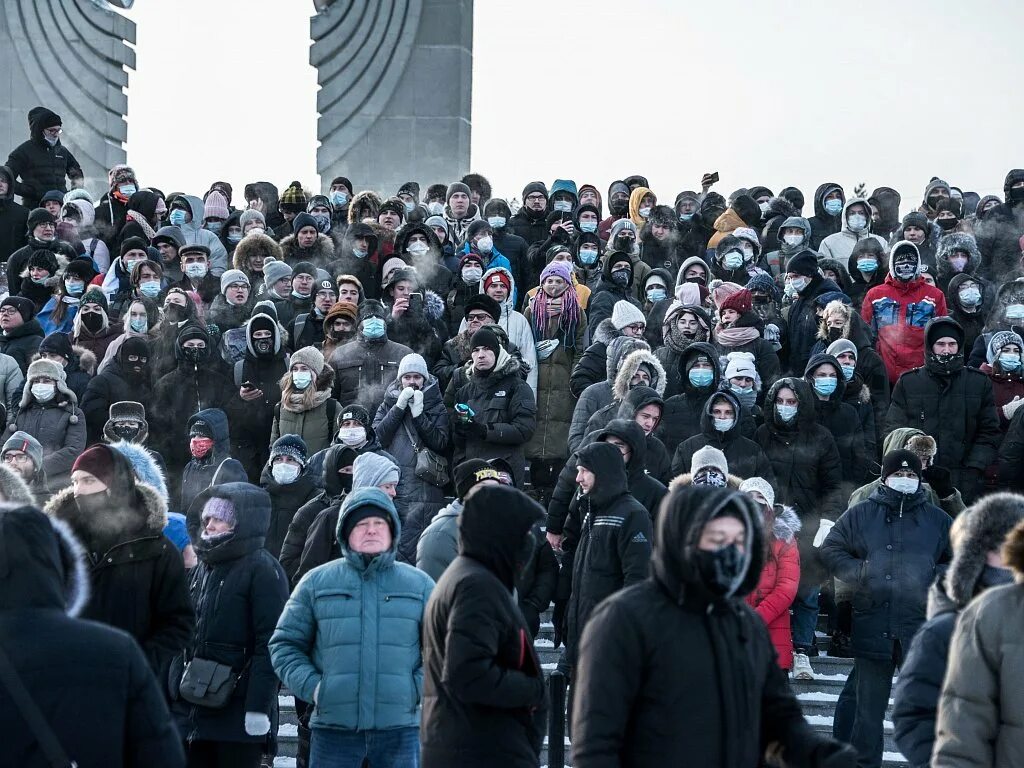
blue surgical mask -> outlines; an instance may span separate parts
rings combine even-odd
[[[836,199],[832,199],[825,202],[824,207],[828,214],[834,216],[838,215],[843,210],[843,201]]]
[[[144,318],[132,318],[130,321],[130,329],[136,333],[145,333],[148,329],[148,321]]]
[[[382,318],[372,317],[363,321],[363,335],[369,339],[377,339],[384,336],[386,329],[385,321]]]
[[[688,378],[691,384],[695,387],[701,388],[706,387],[713,382],[714,375],[712,369],[696,368],[691,368],[688,374]]]
[[[779,418],[784,422],[791,422],[796,417],[798,410],[798,406],[786,405],[776,405],[776,412]]]
[[[206,228],[211,232],[215,234],[219,234],[223,227],[223,221],[210,221],[206,223]]]
[[[667,294],[666,289],[658,287],[660,288],[652,288],[647,291],[647,297],[650,302],[657,302],[666,298]]]
[[[348,203],[348,195],[344,192],[336,191],[331,193],[331,201],[334,206],[343,207]]]
[[[120,192],[124,197],[128,198],[135,194],[137,190],[136,185],[132,184],[123,184],[118,187]]]
[[[687,213],[683,214],[679,214],[678,218],[680,222],[688,222],[693,218],[694,214],[692,213]]]
[[[1014,371],[1021,367],[1021,356],[1016,353],[1000,353],[998,358],[1000,366],[1004,371]]]
[[[227,240],[229,243],[236,244],[242,239],[242,233],[232,233],[227,235]]]
[[[207,265],[204,263],[190,263],[185,265],[184,272],[191,279],[201,279],[205,277],[207,273]]]
[[[506,218],[502,216],[494,216],[486,218],[492,229],[499,229],[505,227],[506,223]]]
[[[180,208],[176,208],[171,211],[169,215],[169,220],[172,226],[182,226],[186,221],[186,212]]]
[[[572,209],[572,202],[564,200],[560,200],[552,203],[552,209],[556,211],[563,212],[570,212]]]
[[[1008,319],[1017,320],[1024,319],[1024,304],[1011,304],[1007,306],[1005,313]]]
[[[580,222],[580,227],[581,231],[591,233],[595,232],[597,230],[598,226],[597,222],[591,221],[585,222]]]
[[[735,423],[735,418],[727,418],[723,419],[719,418],[713,418],[714,427],[716,431],[725,433],[724,432],[730,431]]]
[[[145,296],[151,298],[157,297],[161,289],[160,281],[154,281],[145,281],[139,284],[139,291]]]
[[[292,371],[292,382],[296,389],[300,390],[304,390],[312,383],[312,373],[309,371]]]
[[[834,393],[837,387],[837,379],[832,377],[815,377],[813,380],[813,387],[816,392],[823,396],[828,396]]]
[[[855,365],[847,365],[845,364],[841,366],[845,381],[851,381],[855,372]]]
[[[352,252],[355,257],[359,259],[365,259],[368,255],[368,251],[365,249],[358,249],[353,246]]]
[[[878,260],[874,258],[858,258],[856,263],[857,267],[857,270],[863,273],[871,273],[877,270],[878,266]]]
[[[598,255],[598,251],[595,249],[588,248],[586,249],[580,249],[579,254],[579,259],[582,264],[589,266],[596,263]]]
[[[411,213],[415,207],[415,203],[411,202],[405,201],[404,206],[406,214]]]
[[[65,287],[68,295],[74,296],[78,296],[82,294],[84,290],[84,281],[78,280],[65,280]]]
[[[45,285],[51,276],[47,275],[42,277],[36,278],[30,278],[32,283],[39,285]]]
[[[724,259],[724,266],[729,269],[737,269],[743,265],[743,258],[742,254],[735,252],[729,252]]]
[[[756,393],[753,386],[747,387],[741,387],[730,384],[730,389],[744,407],[751,408],[756,402]]]

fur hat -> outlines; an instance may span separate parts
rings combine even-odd
[[[388,313],[383,303],[375,299],[366,299],[359,305],[358,320],[360,322],[371,317],[387,319]]]
[[[26,380],[30,385],[33,379],[44,377],[51,378],[59,384],[66,382],[66,373],[64,368],[56,362],[46,359],[37,359],[30,364],[26,376]]]
[[[324,357],[321,351],[312,346],[306,346],[294,352],[290,358],[290,365],[292,366],[298,363],[304,364],[312,370],[316,376],[320,375],[324,369],[325,361]]]
[[[976,594],[979,579],[986,564],[986,557],[989,552],[998,550],[1010,532],[1024,520],[1024,496],[1008,493],[996,493],[984,497],[960,514],[963,518],[960,539],[954,550],[953,558],[944,578],[946,593],[959,608],[963,608]]]
[[[612,322],[615,328],[620,331],[629,325],[639,323],[646,324],[646,318],[642,311],[630,302],[625,300],[619,300],[614,304],[611,316]]]
[[[108,412],[109,417],[103,428],[103,433],[106,440],[111,443],[126,439],[115,431],[115,424],[120,421],[132,421],[139,422],[141,426],[141,432],[134,438],[133,442],[144,443],[148,436],[148,426],[144,405],[138,402],[130,401],[121,401],[110,404]]]
[[[774,507],[775,501],[775,491],[771,484],[766,480],[760,477],[755,476],[744,480],[739,486],[738,490],[742,492],[758,492],[763,496],[768,505]]]

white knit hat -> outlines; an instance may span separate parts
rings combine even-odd
[[[411,373],[418,373],[426,379],[428,375],[427,365],[424,358],[420,355],[416,353],[411,353],[404,356],[399,363],[398,374],[397,376],[400,380],[403,375]]]
[[[728,362],[726,367],[725,376],[726,380],[736,377],[743,376],[753,378],[757,377],[754,354],[747,352],[732,352],[727,355]]]
[[[747,493],[754,491],[759,493],[765,500],[769,506],[774,506],[775,500],[775,493],[773,488],[769,482],[762,478],[756,476],[744,480],[740,485],[738,490]]]
[[[724,476],[728,477],[729,472],[727,459],[723,452],[716,448],[709,446],[705,446],[694,453],[691,460],[690,471],[691,475],[695,475],[700,469],[710,467],[714,468],[720,471]]]
[[[621,300],[615,303],[611,316],[612,323],[617,330],[621,330],[627,326],[637,323],[642,323],[646,325],[646,318],[641,310],[630,302],[625,300]]]

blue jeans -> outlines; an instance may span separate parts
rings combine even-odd
[[[835,738],[848,743],[855,748],[858,754],[857,768],[879,768],[882,762],[884,738],[884,720],[891,691],[892,678],[895,668],[894,660],[884,660],[856,658],[853,668],[839,697],[834,715],[833,734]]]
[[[419,731],[417,727],[383,730],[348,731],[320,728],[313,728],[309,768],[362,768],[365,759],[369,768],[419,768]]]
[[[819,609],[819,597],[820,587],[816,585],[799,590],[792,606],[792,617],[791,628],[794,648],[794,652],[802,652],[815,647],[815,631]]]

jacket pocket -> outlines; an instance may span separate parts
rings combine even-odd
[[[879,328],[895,324],[898,319],[900,306],[898,302],[889,297],[883,297],[873,301],[872,306],[875,324]]]
[[[922,328],[935,316],[935,304],[929,300],[925,300],[920,302],[908,305],[907,312],[907,325],[914,327]]]

